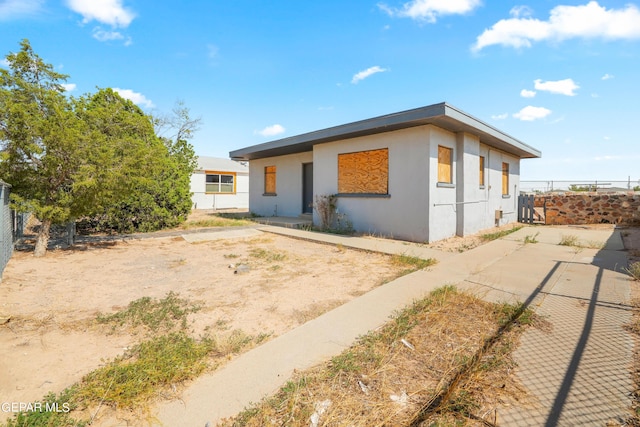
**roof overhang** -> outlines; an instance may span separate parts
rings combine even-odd
[[[433,125],[455,133],[464,132],[478,136],[481,143],[491,146],[521,158],[537,158],[541,156],[540,151],[512,137],[460,110],[446,103],[441,103],[428,106],[364,120],[303,134],[248,147],[230,152],[230,157],[235,160],[251,160],[298,153],[312,151],[314,145],[415,127],[427,125]]]

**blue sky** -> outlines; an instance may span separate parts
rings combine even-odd
[[[406,2],[393,0],[314,1],[198,0],[183,2],[136,0],[0,0],[0,54],[18,51],[20,39],[28,38],[36,52],[59,71],[70,75],[68,92],[76,96],[110,86],[151,113],[168,113],[180,99],[203,124],[192,140],[198,154],[227,157],[230,150],[385,114],[442,102],[451,104],[543,152],[543,158],[522,161],[522,179],[640,180],[640,144],[637,125],[640,120],[640,3],[632,1],[544,0],[414,0]]]

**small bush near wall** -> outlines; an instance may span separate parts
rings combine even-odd
[[[569,192],[540,196],[536,196],[536,206],[538,206],[538,200],[542,198],[546,207],[546,225],[596,224],[605,223],[636,226],[640,225],[640,194],[632,192],[604,193],[584,192],[576,193]]]

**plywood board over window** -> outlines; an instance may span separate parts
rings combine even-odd
[[[479,186],[484,188],[485,184],[485,157],[483,156],[479,156]]]
[[[338,154],[338,192],[344,194],[388,194],[388,149],[381,149],[350,153]]]
[[[438,182],[452,184],[452,149],[447,147],[442,146],[438,146]]]
[[[266,166],[264,170],[265,178],[265,184],[264,193],[272,195],[276,194],[276,166]]]
[[[509,193],[509,164],[503,161],[502,166],[502,195],[508,195]]]

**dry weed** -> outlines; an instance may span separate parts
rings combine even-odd
[[[473,417],[490,419],[498,403],[524,396],[524,391],[511,374],[514,363],[509,355],[516,345],[519,328],[509,330],[497,338],[489,351],[481,352],[490,337],[495,337],[505,320],[505,313],[513,313],[507,306],[487,303],[448,287],[435,293],[405,310],[379,331],[362,337],[355,345],[327,363],[309,371],[298,374],[273,397],[242,413],[233,420],[226,420],[222,425],[245,426],[279,425],[296,426],[322,425],[343,425],[346,419],[352,425],[382,426],[387,425],[410,425],[417,420],[425,425],[463,421]],[[453,381],[463,369],[465,374],[433,414],[424,414],[424,409],[450,389]]]

